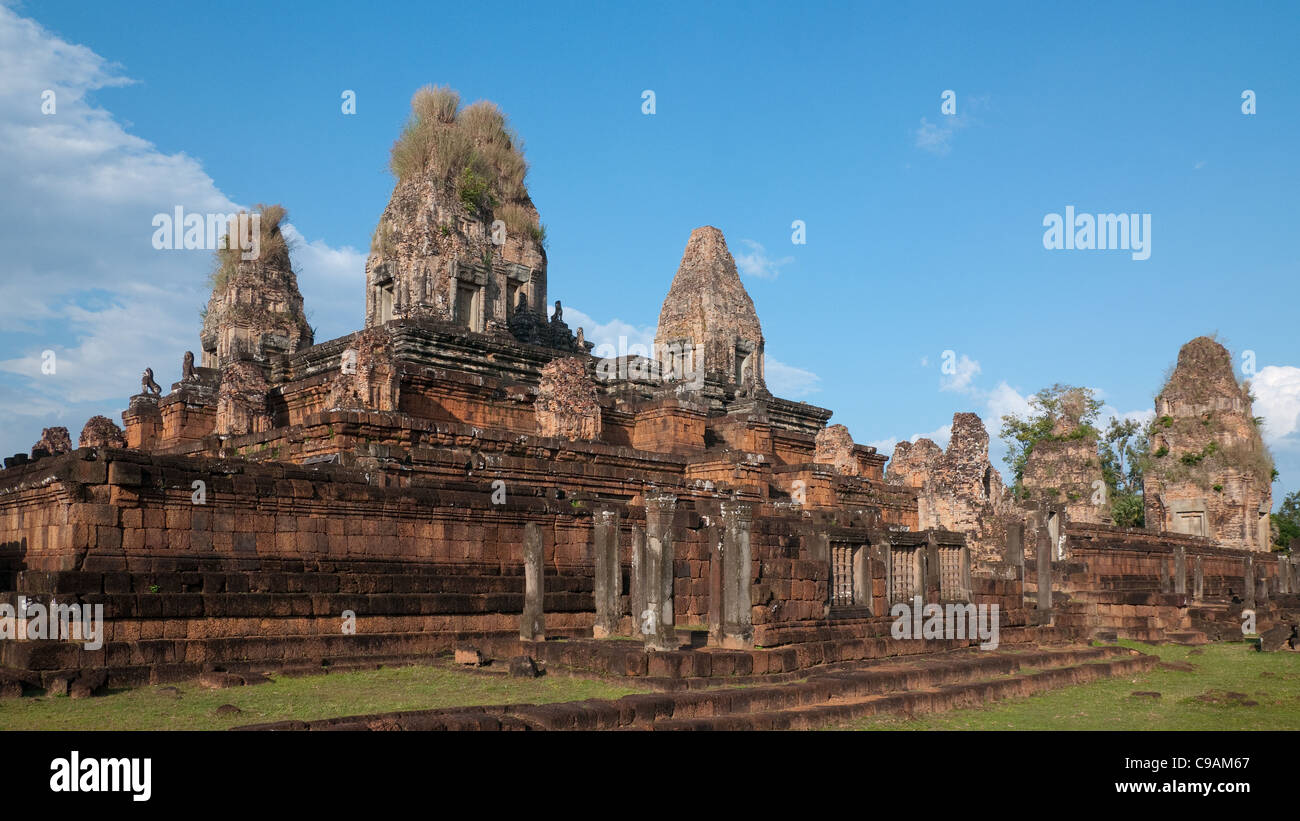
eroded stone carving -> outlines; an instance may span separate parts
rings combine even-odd
[[[264,372],[256,363],[246,360],[239,360],[222,367],[220,387],[218,391],[215,433],[223,436],[240,435],[265,431],[272,427],[272,418],[267,401],[268,385]]]
[[[157,397],[161,395],[161,388],[155,380],[152,368],[146,367],[142,375],[141,383],[142,387],[142,393]]]
[[[331,409],[349,409],[383,411],[394,411],[398,409],[400,384],[400,371],[389,334],[380,327],[372,327],[358,333],[349,347],[341,354],[339,371],[332,382],[327,407]]]
[[[126,448],[126,441],[123,431],[111,420],[101,415],[91,416],[80,433],[79,442],[79,447],[103,447]]]
[[[544,367],[536,401],[534,406],[539,432],[543,436],[563,437],[570,440],[599,438],[601,427],[601,413],[595,384],[588,375],[584,361],[574,356],[554,360]]]
[[[40,440],[32,448],[32,456],[36,459],[38,451],[43,451],[47,455],[55,455],[70,452],[72,447],[69,431],[65,426],[43,428]]]

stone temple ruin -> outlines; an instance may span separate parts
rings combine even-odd
[[[279,228],[283,209],[262,208],[260,258],[220,257],[200,335],[200,365],[186,352],[183,377],[163,396],[148,388],[131,399],[120,428],[101,416],[89,421],[74,450],[66,431],[49,429],[31,454],[8,459],[0,478],[0,603],[105,605],[104,646],[39,639],[0,642],[0,678],[47,689],[94,670],[116,686],[165,681],[211,672],[310,671],[422,660],[456,650],[641,678],[671,692],[719,682],[782,682],[878,658],[956,651],[979,638],[894,639],[892,607],[916,602],[999,606],[1002,644],[1031,648],[1109,635],[1187,639],[1231,628],[1243,602],[1255,607],[1266,627],[1295,613],[1296,565],[1260,549],[1269,486],[1242,459],[1256,440],[1246,394],[1206,370],[1224,364],[1198,340],[1188,344],[1158,404],[1170,454],[1205,453],[1202,470],[1173,470],[1150,481],[1151,531],[1122,530],[1091,519],[1063,497],[1013,502],[988,458],[988,435],[977,415],[957,414],[946,452],[926,440],[898,446],[887,478],[886,457],[854,440],[826,409],[773,396],[765,386],[763,329],[720,230],[693,230],[660,312],[653,360],[599,361],[564,322],[560,302],[548,318],[548,265],[538,218],[496,111],[417,94],[412,134],[435,123],[427,148],[407,154],[365,268],[365,327],[339,339],[315,342]],[[590,711],[512,712],[525,726],[644,726],[717,719],[719,726],[797,726],[784,706],[763,707],[761,687],[746,707],[708,694],[592,720]],[[1099,661],[1085,675],[1124,673],[1148,663],[1105,648],[1074,649],[1050,658]],[[864,685],[846,671],[832,682],[790,684],[825,700]],[[1091,465],[1052,473],[1065,488],[1089,481]],[[421,726],[478,726],[488,719],[462,716]],[[924,675],[959,675],[967,655]],[[449,144],[467,165],[457,173]]]

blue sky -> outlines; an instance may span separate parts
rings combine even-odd
[[[393,186],[386,159],[418,86],[441,83],[500,104],[526,142],[530,191],[549,232],[549,292],[591,339],[648,340],[691,228],[711,223],[724,231],[764,324],[770,384],[781,394],[831,408],[858,441],[880,446],[926,434],[944,444],[952,412],[979,412],[996,438],[999,414],[1024,409],[1024,397],[1057,381],[1097,388],[1114,414],[1146,414],[1181,343],[1216,331],[1234,353],[1255,352],[1258,406],[1282,474],[1274,496],[1300,487],[1300,340],[1294,330],[1300,263],[1294,221],[1300,125],[1300,17],[1281,4],[943,4],[914,8],[890,4],[449,4],[202,4],[158,10],[130,5],[48,2],[0,6],[0,154],[0,236],[8,258],[0,274],[0,453],[26,450],[53,423],[76,432],[92,412],[118,418],[147,364],[165,386],[178,378],[182,351],[195,348],[209,253],[153,250],[150,217],[180,205],[197,212],[270,201],[286,205],[299,243],[294,262],[319,341],[362,325],[364,251]],[[1043,218],[1072,204],[1079,212],[1151,214],[1151,258],[1140,262],[1124,251],[1054,251],[1043,248]],[[41,351],[59,354],[58,373],[40,374]],[[58,113],[40,114],[43,89],[56,90]],[[342,91],[356,91],[357,114],[341,114]],[[941,93],[956,92],[957,115],[940,113]],[[792,221],[807,223],[807,244],[791,244]],[[1242,90],[1257,93],[1257,114],[1242,114]],[[954,352],[959,373],[940,373],[944,350]],[[642,114],[644,90],[655,91],[656,113]]]

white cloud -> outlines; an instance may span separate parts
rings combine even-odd
[[[950,441],[952,427],[950,423],[942,426],[931,432],[915,433],[911,435],[907,441],[914,443],[923,438],[931,440],[942,449],[946,449]],[[892,457],[893,452],[899,441],[897,437],[888,438],[869,442],[867,444],[876,448],[878,453]]]
[[[130,395],[138,391],[141,370],[150,365],[163,386],[179,378],[183,351],[198,348],[199,310],[206,300],[211,251],[153,249],[153,216],[180,207],[187,213],[230,213],[238,209],[194,159],[183,153],[165,154],[146,140],[128,133],[110,112],[86,99],[95,90],[133,84],[117,67],[85,47],[67,43],[0,3],[0,161],[0,241],[5,249],[5,277],[0,286],[0,349],[0,391],[6,424],[0,427],[0,452],[26,451],[44,426],[62,423],[76,437],[86,417],[100,412],[117,420]],[[315,322],[337,335],[359,325],[364,258],[348,247],[336,251],[320,241],[301,241],[295,258],[309,313],[324,314]],[[40,372],[42,350],[57,354],[57,370],[51,376]],[[55,113],[42,114],[42,92],[54,91]],[[343,299],[350,301],[355,320],[341,325]]]
[[[757,242],[747,239],[741,239],[740,243],[746,247],[749,251],[735,255],[737,266],[742,275],[766,279],[775,279],[779,274],[780,268],[794,261],[794,257],[789,256],[776,259],[769,257],[764,247]]]
[[[605,323],[601,323],[577,308],[564,307],[564,320],[575,334],[580,326],[584,333],[584,339],[596,345],[593,354],[599,349],[605,348],[598,355],[624,355],[635,354],[653,357],[653,342],[656,330],[655,326],[637,326],[617,318]]]
[[[987,394],[986,405],[988,416],[986,420],[986,427],[991,426],[995,428],[1000,427],[1001,418],[1006,415],[1027,416],[1032,410],[1027,397],[1021,394],[1013,388],[1005,380]],[[996,431],[992,429],[991,434],[996,435]]]
[[[941,372],[940,379],[940,390],[945,391],[965,393],[972,392],[971,383],[975,376],[982,372],[979,362],[963,354],[953,362],[954,373]],[[945,352],[945,356],[950,352]]]
[[[1251,381],[1251,388],[1256,397],[1254,411],[1264,418],[1263,435],[1270,445],[1278,447],[1287,447],[1300,441],[1290,437],[1300,426],[1300,368],[1292,366],[1270,366],[1260,368]]]
[[[283,231],[292,248],[292,260],[310,323],[316,330],[316,342],[323,342],[355,331],[364,324],[366,254],[348,246],[333,248],[321,240],[307,241],[293,225],[286,224]]]
[[[973,116],[986,107],[989,101],[988,95],[963,97],[958,95],[957,114],[949,115],[940,114],[938,121],[932,122],[926,117],[922,117],[920,126],[913,132],[916,147],[940,156],[951,153],[953,139],[956,133],[979,121]]]
[[[798,399],[820,391],[820,377],[813,372],[783,363],[767,355],[765,359],[765,381],[770,392],[781,398]]]

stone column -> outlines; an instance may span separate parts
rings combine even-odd
[[[1203,557],[1198,555],[1194,557],[1194,600],[1199,601],[1203,600],[1204,591]]]
[[[753,509],[749,503],[726,500],[721,503],[722,537],[718,544],[718,552],[714,557],[711,572],[718,574],[719,583],[714,586],[722,596],[717,609],[719,621],[717,637],[711,636],[719,646],[734,649],[745,649],[753,646],[753,632],[751,606],[752,553],[751,540]],[[716,610],[711,603],[710,612]]]
[[[633,525],[632,530],[630,587],[629,594],[633,636],[642,635],[642,621],[646,606],[645,586],[643,580],[645,563],[646,545],[645,530],[639,525]]]
[[[872,563],[878,563],[883,569],[884,586],[883,607],[878,610],[873,606],[872,613],[888,613],[892,604],[892,559],[891,546],[887,539],[878,543],[871,548]]]
[[[1052,607],[1052,569],[1051,565],[1053,549],[1052,540],[1046,527],[1040,526],[1037,531],[1036,551],[1037,557],[1037,610],[1042,611],[1050,611]]]
[[[1174,567],[1174,593],[1180,595],[1186,595],[1187,591],[1186,578],[1186,547],[1180,544],[1175,546],[1173,551]]]
[[[971,555],[969,545],[963,544],[960,550],[960,561],[962,592],[962,600],[969,602],[973,597],[971,573]]]
[[[1004,561],[1014,567],[1024,567],[1024,522],[1016,522],[1008,525]]]
[[[1170,588],[1169,563],[1167,557],[1159,556],[1159,566],[1158,573],[1159,577],[1158,588],[1160,593],[1166,593],[1170,592]]]
[[[619,605],[621,574],[618,549],[618,510],[610,508],[598,508],[593,511],[594,589],[596,617],[592,632],[595,638],[605,638],[617,632],[620,613]]]
[[[1254,575],[1253,560],[1252,556],[1246,555],[1243,560],[1243,597],[1246,607],[1252,609],[1256,607],[1256,587]]]
[[[923,549],[922,556],[923,601],[927,603],[941,601],[941,566],[939,558],[939,550],[936,536],[932,531],[927,534],[927,541]]]
[[[523,550],[524,554],[525,596],[523,613],[521,618],[520,637],[522,641],[545,641],[543,601],[544,591],[543,582],[544,550],[541,525],[530,522],[525,525]]]
[[[874,550],[871,546],[865,545],[855,550],[854,555],[854,571],[855,605],[866,607],[872,615],[875,612],[872,593],[873,585],[872,557]]]
[[[674,495],[656,494],[646,498],[647,529],[645,559],[643,567],[642,582],[647,605],[641,616],[647,649],[662,651],[676,650],[678,646],[675,628],[673,595],[674,585],[674,549],[672,528],[677,500]]]

